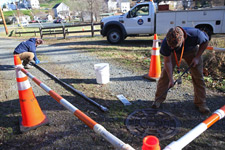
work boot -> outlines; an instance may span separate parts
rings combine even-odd
[[[151,107],[155,109],[158,109],[159,108],[161,103],[154,101]]]
[[[34,67],[28,64],[27,64],[23,67],[26,69],[30,69],[34,68]]]
[[[22,65],[25,67],[28,63],[29,65],[29,61],[27,60],[23,60]]]
[[[202,114],[207,114],[211,113],[211,112],[207,105],[206,104],[202,104],[204,105],[196,106],[198,108],[199,112],[204,113]]]
[[[25,69],[32,69],[34,67],[30,65],[29,66],[29,61],[28,60],[24,60],[22,64],[23,65]]]

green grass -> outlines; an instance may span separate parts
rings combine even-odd
[[[40,4],[40,7],[43,7],[48,8],[49,6],[49,4],[47,3],[43,3],[45,4]]]
[[[3,12],[5,17],[17,15],[16,16],[18,15],[18,11],[16,10],[12,10],[14,11],[5,11]],[[27,15],[32,16],[32,15],[30,11],[31,10],[19,10],[19,13],[24,14],[22,15]]]
[[[3,12],[6,19],[9,16],[18,16],[18,12],[19,14],[20,15],[28,15],[32,18],[30,19],[33,19],[33,14],[42,13],[40,12],[49,13],[49,11],[51,11],[54,6],[58,3],[64,2],[65,3],[68,1],[66,0],[46,0],[45,3],[40,3],[40,7],[45,8],[49,8],[49,10],[36,9],[32,10],[21,10],[5,11]]]
[[[66,4],[67,2],[67,0],[46,0],[45,3],[40,3],[40,7],[51,8],[52,8],[57,4],[62,2]]]
[[[14,11],[4,11],[3,13],[5,17],[11,16],[15,16],[13,15],[16,14],[16,10],[12,10]]]

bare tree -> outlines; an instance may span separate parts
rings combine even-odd
[[[90,13],[91,23],[93,23],[93,10],[94,4],[94,0],[86,0],[88,4],[88,9]]]
[[[84,19],[84,14],[86,13],[90,14],[91,23],[92,22],[94,22],[93,18],[94,20],[94,17],[96,22],[97,20],[97,19],[100,13],[102,12],[104,4],[104,0],[82,0],[84,1],[76,0],[69,0],[68,3],[70,7],[70,11],[71,10],[75,13],[79,13],[80,16],[83,21]]]
[[[213,7],[214,6],[221,6],[225,5],[225,0],[212,0]]]
[[[86,10],[87,6],[87,3],[82,2],[84,1],[76,0],[68,0],[67,3],[69,5],[70,9],[73,13],[74,15],[79,16],[79,17],[83,23],[84,20],[84,13],[87,9]]]
[[[93,9],[94,7],[93,12],[94,17],[96,20],[95,19],[96,23],[98,20],[98,16],[99,18],[100,14],[106,10],[106,4],[104,0],[95,0],[94,2]]]

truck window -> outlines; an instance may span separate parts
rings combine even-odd
[[[147,4],[143,5],[139,5],[130,11],[130,18],[136,17],[139,16],[148,16],[149,14],[149,5]]]

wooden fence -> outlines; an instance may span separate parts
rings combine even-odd
[[[95,26],[99,26],[101,24],[99,23],[93,23],[91,24],[87,24],[71,25],[64,26],[50,27],[41,27],[40,26],[39,31],[19,32],[21,31],[15,32],[15,34],[19,34],[21,36],[23,34],[29,34],[34,33],[35,35],[35,37],[38,33],[40,34],[40,38],[43,38],[43,36],[50,35],[62,34],[64,39],[65,39],[68,34],[73,33],[79,33],[90,32],[92,37],[93,37],[95,32],[100,32],[99,28],[97,31],[95,28]],[[88,26],[92,28],[89,30],[73,31],[74,27],[86,27],[84,26]]]

